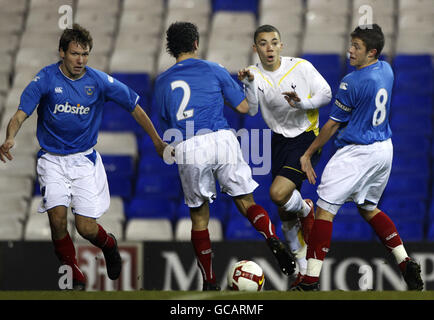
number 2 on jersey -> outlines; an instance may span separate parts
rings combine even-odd
[[[385,121],[386,117],[386,105],[388,97],[388,93],[387,93],[386,89],[382,88],[377,92],[375,99],[375,104],[376,108],[374,113],[373,115],[372,124],[374,127],[379,125]]]
[[[182,80],[178,80],[171,83],[171,87],[172,91],[176,89],[176,88],[180,88],[183,89],[183,97],[176,114],[177,121],[185,120],[186,119],[192,117],[194,113],[194,109],[186,110],[185,110],[187,106],[190,99],[191,91],[189,86],[188,83]]]

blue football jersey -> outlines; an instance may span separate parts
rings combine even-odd
[[[229,129],[229,125],[223,114],[224,98],[234,107],[238,106],[245,98],[243,90],[231,76],[227,70],[219,64],[199,59],[190,58],[177,63],[159,76],[156,81],[155,86],[155,97],[160,113],[161,126],[163,130],[174,128],[182,132],[184,140],[189,138],[200,130],[207,130],[216,131],[222,129]]]
[[[346,123],[346,126],[339,131],[336,138],[335,143],[337,147],[342,147],[349,144],[371,144],[377,141],[387,140],[392,134],[389,123],[390,107],[394,77],[391,66],[386,61],[378,61],[376,63],[350,73],[343,78],[340,84],[336,99],[330,114],[330,118],[338,122]]]
[[[88,150],[96,144],[103,111],[103,106],[106,101],[113,101],[117,103],[129,112],[133,111],[140,97],[132,90],[124,84],[103,72],[86,66],[86,72],[81,78],[73,80],[65,76],[60,69],[60,61],[42,69],[24,90],[21,96],[19,108],[30,116],[37,107],[38,118],[37,123],[37,138],[42,149],[55,154],[71,154]]]

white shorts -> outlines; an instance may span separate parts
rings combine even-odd
[[[215,180],[217,179],[220,185],[221,192],[226,193],[232,197],[251,193],[256,189],[258,185],[252,178],[252,170],[243,158],[239,143],[232,131],[228,130],[221,130],[219,131],[196,136],[178,144],[175,148],[175,157],[178,168],[184,194],[185,203],[190,207],[199,207],[206,201],[212,203],[216,196],[216,189]]]
[[[38,211],[42,213],[54,207],[59,206],[71,207],[73,213],[92,218],[99,218],[104,212],[108,210],[110,203],[110,197],[106,173],[100,155],[94,148],[84,152],[67,155],[56,155],[49,153],[44,153],[38,158],[37,165],[37,172],[41,190],[42,198]]]
[[[335,215],[339,209],[346,201],[354,201],[358,207],[370,211],[375,209],[386,186],[390,175],[393,156],[393,146],[390,138],[384,141],[378,142],[368,145],[349,145],[339,149],[327,164],[322,175],[320,184],[317,190],[319,197],[317,205]]]

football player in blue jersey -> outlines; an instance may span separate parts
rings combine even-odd
[[[351,43],[348,51],[350,62],[357,69],[342,79],[329,119],[306,152],[300,159],[303,171],[306,172],[309,182],[315,184],[316,176],[310,160],[315,151],[320,148],[338,131],[335,142],[338,149],[324,169],[318,189],[318,196],[316,217],[307,250],[307,274],[295,290],[318,290],[319,286],[318,282],[323,261],[330,247],[333,220],[339,209],[346,201],[353,201],[357,206],[360,214],[370,225],[383,244],[393,255],[402,273],[409,290],[423,290],[419,264],[409,257],[393,221],[382,211],[376,207],[388,181],[392,166],[393,148],[389,123],[390,107],[394,77],[391,66],[387,62],[377,60],[384,45],[384,35],[378,24],[358,26],[351,34]]]
[[[76,290],[85,290],[85,277],[77,265],[75,249],[67,229],[67,208],[70,207],[75,215],[75,225],[80,235],[102,250],[106,263],[108,277],[113,280],[119,278],[122,266],[122,262],[115,236],[106,232],[96,221],[109,208],[110,198],[106,174],[99,154],[94,148],[97,142],[98,131],[101,121],[104,103],[109,100],[113,101],[129,112],[150,136],[159,155],[162,156],[166,144],[159,136],[150,120],[138,103],[140,97],[130,88],[103,72],[86,66],[93,44],[92,38],[88,31],[76,23],[72,29],[64,29],[59,42],[59,53],[62,60],[43,68],[23,91],[18,109],[8,124],[5,141],[0,148],[0,161],[12,160],[11,150],[14,145],[14,139],[24,121],[37,109],[38,118],[37,125],[37,137],[41,148],[38,154],[37,171],[42,197],[39,212],[48,212],[48,216],[55,253],[61,262],[70,266],[73,271],[73,285]]]
[[[223,114],[224,98],[240,113],[247,113],[248,107],[243,91],[224,67],[216,63],[198,59],[199,34],[196,26],[188,22],[176,22],[167,29],[167,50],[176,59],[176,63],[157,78],[155,85],[156,102],[159,107],[163,130],[170,130],[182,133],[174,153],[183,189],[185,202],[189,206],[192,223],[191,240],[203,278],[203,290],[219,290],[212,266],[212,248],[208,229],[209,215],[209,205],[216,197],[216,179],[220,184],[221,190],[232,197],[238,209],[265,238],[268,245],[275,256],[283,273],[288,275],[293,273],[295,268],[295,259],[276,235],[275,228],[264,208],[255,203],[252,193],[258,185],[252,178],[251,169],[243,158],[240,146],[234,133],[229,130],[229,126]]]

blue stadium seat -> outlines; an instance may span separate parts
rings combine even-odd
[[[392,138],[394,148],[394,152],[397,156],[401,157],[403,155],[410,152],[412,156],[419,157],[424,156],[430,154],[431,146],[429,137],[425,135],[411,132],[394,132]]]
[[[411,92],[416,94],[431,95],[433,92],[433,74],[432,69],[423,66],[422,65],[420,69],[395,71],[394,92]]]
[[[392,167],[392,171],[394,174],[403,173],[413,173],[424,172],[427,176],[430,172],[429,157],[429,153],[421,154],[416,155],[412,153],[399,153],[395,151],[395,155],[397,155],[393,158]]]
[[[378,207],[393,219],[403,219],[410,221],[423,221],[426,215],[427,210],[425,202],[416,196],[408,196],[403,194],[400,196],[383,196],[379,203]]]
[[[305,180],[302,185],[300,193],[304,199],[311,199],[314,203],[315,205],[318,198],[317,189],[317,185],[313,185],[311,184],[306,180]]]
[[[393,221],[401,238],[404,242],[409,241],[419,241],[424,240],[424,225],[423,221],[409,221],[405,219],[399,219],[395,218]]]
[[[408,110],[411,108],[412,112],[420,113],[422,111],[429,112],[430,115],[432,111],[432,100],[431,96],[433,91],[433,69],[432,60],[430,55],[396,55],[393,61],[393,66],[395,73],[395,85],[394,92],[400,96],[402,92],[403,92],[413,95],[421,94],[422,95],[426,95],[430,102],[423,101],[423,103],[417,102],[410,98],[409,104],[404,104],[407,102],[402,102],[405,109]],[[397,96],[394,100],[395,101],[399,100]],[[416,108],[412,108],[413,105]]]
[[[373,231],[369,224],[361,217],[359,213],[356,205],[352,202],[347,202],[341,206],[333,222],[332,240],[368,241],[371,240],[373,236]]]
[[[145,134],[146,135],[137,135],[137,146],[140,157],[145,156],[155,153],[155,148],[153,143],[149,136]]]
[[[228,220],[225,232],[225,240],[263,240],[264,238],[259,232],[255,230],[255,229],[248,220],[248,219],[244,217],[240,214],[237,216],[233,216]]]
[[[223,111],[224,116],[226,119],[228,123],[230,128],[235,129],[236,131],[242,128],[243,124],[244,116],[231,108],[227,106],[224,106]]]
[[[399,131],[400,132],[410,132],[429,136],[433,133],[432,126],[432,122],[430,117],[422,116],[410,112],[408,113],[398,113],[392,114],[390,121],[390,125],[393,132]]]
[[[429,224],[428,228],[427,237],[427,239],[425,240],[432,241],[434,240],[434,221],[432,220],[430,221],[433,221]]]
[[[35,179],[34,184],[34,189],[32,197],[33,196],[39,196],[41,195],[39,182],[38,179]]]
[[[258,12],[258,0],[239,0],[235,1],[231,0],[212,0],[213,2],[213,11],[248,11],[254,13],[256,16]]]
[[[111,76],[127,85],[142,97],[142,101],[146,101],[143,107],[147,105],[148,101],[149,95],[152,89],[151,79],[149,74],[143,73],[116,73],[111,73]]]
[[[100,127],[100,130],[105,131],[131,131],[137,134],[145,134],[145,131],[141,127],[136,121],[130,113],[117,104],[111,101],[105,103],[103,111],[102,119]],[[141,99],[138,103],[141,104]]]
[[[133,192],[133,181],[120,176],[114,176],[108,175],[107,177],[109,188],[110,194],[113,196],[119,196],[123,198],[128,199],[132,196]]]
[[[139,175],[139,176],[136,182],[135,191],[135,196],[158,195],[160,194],[163,195],[169,199],[179,199],[181,195],[181,184],[178,176],[165,175],[161,173],[149,173],[147,174]]]
[[[136,197],[131,200],[126,206],[126,215],[127,219],[136,218],[167,218],[173,222],[175,218],[176,214],[176,202],[168,200],[164,194],[160,195],[146,196]]]
[[[342,66],[341,57],[337,54],[304,54],[300,57],[309,61],[321,74],[325,78],[329,84],[331,88],[333,95],[336,94],[338,87],[340,81],[342,77]]]
[[[344,203],[339,210],[338,215],[344,217],[344,219],[351,220],[359,221],[360,217],[357,207],[353,202],[346,202],[348,203]]]
[[[101,156],[104,166],[107,175],[117,175],[125,177],[132,177],[135,171],[134,166],[134,160],[131,156],[117,155],[109,155],[103,154]]]
[[[268,125],[265,122],[262,116],[261,111],[262,110],[258,110],[258,113],[254,116],[246,115],[244,118],[244,128],[249,129],[268,129]]]
[[[367,241],[372,240],[373,236],[373,231],[369,224],[362,219],[359,215],[358,220],[352,220],[344,219],[343,217],[337,216],[333,223],[332,240]]]
[[[434,197],[431,197],[431,199],[429,205],[429,210],[428,214],[430,221],[434,222]],[[434,193],[434,189],[432,192]]]
[[[120,196],[124,198],[129,198],[132,194],[132,181],[134,178],[135,171],[134,166],[134,161],[132,157],[128,156],[102,155],[102,158],[107,176],[109,186],[110,194],[113,196]]]
[[[432,95],[428,94],[416,94],[413,92],[400,92],[394,91],[392,96],[391,107],[391,118],[397,113],[403,113],[408,114],[410,109],[412,114],[416,114],[420,116],[428,116],[432,115],[433,111],[432,112],[433,100]]]
[[[320,128],[328,121],[330,113],[332,106],[334,103],[335,99],[335,95],[334,94],[330,102],[330,103],[324,106],[319,109],[319,126]]]
[[[432,69],[432,57],[429,55],[412,55],[398,54],[394,57],[392,65],[394,69],[399,71],[402,70],[413,70],[417,69],[422,68]]]
[[[269,197],[269,189],[271,185],[272,181],[271,173],[267,175],[252,175],[252,178],[260,185],[255,189],[254,194],[259,196],[263,195],[267,197]]]
[[[217,198],[213,203],[209,204],[210,216],[212,218],[216,218],[221,221],[223,228],[229,218],[229,204],[230,204],[227,200],[222,194],[218,194]],[[176,215],[177,219],[188,217],[190,217],[190,212],[188,206],[184,202],[183,198],[178,205],[176,209],[177,210]]]
[[[428,195],[428,184],[429,178],[425,171],[424,173],[416,174],[391,173],[390,177],[384,193],[388,195],[400,196],[404,193],[409,196],[416,196],[422,199],[426,199]]]
[[[145,153],[141,156],[138,166],[138,171],[139,175],[154,174],[158,173],[167,176],[176,177],[178,174],[178,169],[176,164],[169,165],[165,163],[163,159],[158,156],[155,151],[151,152]]]

